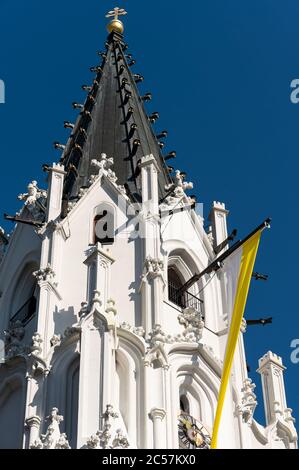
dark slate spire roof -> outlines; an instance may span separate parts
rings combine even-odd
[[[162,198],[165,194],[165,185],[172,182],[161,152],[159,143],[152,128],[151,121],[144,108],[144,101],[140,95],[136,83],[140,80],[140,76],[132,73],[130,69],[131,56],[126,54],[127,46],[123,41],[123,35],[113,31],[108,37],[106,44],[106,51],[100,54],[103,60],[101,66],[95,67],[96,77],[93,83],[92,87],[88,87],[88,96],[83,106],[73,103],[74,107],[80,108],[80,114],[74,127],[61,159],[65,167],[67,173],[64,190],[64,196],[65,204],[71,198],[75,198],[81,186],[87,186],[90,176],[97,171],[91,164],[91,160],[98,158],[103,152],[114,159],[114,170],[118,178],[118,184],[126,185],[128,192],[133,199],[141,200],[141,181],[139,167],[140,158],[151,153],[155,156],[161,171],[159,178],[159,191]]]

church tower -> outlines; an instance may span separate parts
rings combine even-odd
[[[210,214],[210,229],[206,234],[203,218],[196,209],[196,199],[189,193],[193,186],[182,172],[169,166],[169,160],[175,158],[175,151],[163,156],[163,139],[168,133],[157,129],[158,113],[147,114],[144,103],[151,99],[151,95],[140,96],[138,85],[144,78],[130,69],[135,62],[124,39],[124,27],[119,18],[127,12],[117,8],[107,15],[111,20],[108,26],[109,34],[98,65],[93,68],[94,80],[90,85],[84,85],[87,95],[84,103],[72,103],[79,113],[76,122],[64,122],[71,132],[66,145],[55,143],[62,151],[60,162],[43,168],[48,175],[48,189],[41,189],[36,181],[31,182],[26,193],[19,195],[23,207],[15,217],[6,217],[16,222],[12,234],[0,233],[0,321],[1,343],[0,388],[0,448],[90,448],[143,448],[148,449],[209,448],[217,403],[227,334],[227,288],[221,269],[214,275],[185,286],[195,273],[201,273],[227,246],[227,210],[222,202],[214,202]],[[291,411],[287,406],[283,377],[284,368],[281,358],[269,351],[260,361],[259,370],[262,377],[267,425],[261,426],[253,417],[257,403],[253,384],[247,374],[243,337],[246,327],[245,321],[240,335],[224,414],[226,433],[219,436],[219,448],[297,448],[297,436]]]

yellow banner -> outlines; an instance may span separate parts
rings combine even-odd
[[[237,288],[234,305],[228,337],[226,349],[218,401],[211,444],[211,449],[216,449],[219,429],[227,388],[229,382],[234,355],[237,343],[245,308],[253,270],[261,236],[261,231],[259,231],[242,245],[242,253],[239,278]]]

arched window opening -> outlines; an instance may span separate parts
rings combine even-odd
[[[180,290],[184,284],[180,277],[174,268],[170,267],[169,269],[168,267],[168,297],[170,301],[182,308],[185,308],[185,294],[180,294]]]
[[[180,398],[180,408],[181,412],[183,412],[189,414],[190,411],[189,402],[186,396],[187,395],[181,395]]]
[[[21,275],[16,287],[14,294],[14,299],[12,305],[12,315],[10,319],[10,323],[14,323],[18,321],[25,325],[33,318],[36,312],[37,308],[38,289],[38,285],[37,280],[33,273],[37,268],[37,266],[27,266]]]
[[[168,269],[168,299],[175,304],[183,309],[188,308],[193,308],[198,312],[202,314],[203,313],[202,306],[203,302],[200,298],[189,291],[183,291],[181,290],[185,283],[185,282],[176,269],[172,265]]]
[[[79,395],[79,386],[80,364],[80,359],[78,356],[73,362],[69,368],[67,373],[66,394],[66,405],[65,428],[71,448],[76,448],[77,442],[78,417]]]
[[[115,234],[114,219],[114,214],[113,210],[106,209],[102,209],[96,216],[94,220],[94,243],[100,243],[103,245],[110,245],[114,243]]]

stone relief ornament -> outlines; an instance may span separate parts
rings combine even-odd
[[[126,436],[125,437],[121,429],[117,429],[119,430],[116,430],[116,435],[112,442],[112,448],[115,449],[128,448],[129,446],[129,442]]]
[[[32,181],[32,182],[28,184],[27,190],[28,192],[27,193],[23,193],[18,196],[18,199],[24,201],[24,205],[28,207],[29,208],[35,206],[36,203],[39,198],[42,197],[46,198],[47,196],[47,191],[39,189],[37,185],[37,181]]]
[[[24,201],[24,206],[30,212],[34,219],[43,219],[46,210],[45,205],[45,201],[47,197],[47,191],[38,188],[36,181],[32,181],[27,188],[28,193],[23,193],[18,196],[18,200]],[[15,214],[18,217],[21,213],[19,212]]]
[[[168,337],[165,332],[163,332],[161,325],[157,324],[156,324],[153,329],[149,334],[148,337],[148,341],[151,348],[156,346],[160,343],[168,343],[172,342],[172,338],[169,334]]]
[[[107,405],[106,410],[102,417],[104,421],[102,430],[93,435],[87,440],[85,448],[90,449],[100,449],[129,448],[129,442],[127,438],[121,429],[117,429],[113,435],[112,429],[114,420],[118,419],[119,417],[118,413],[115,412],[112,405]]]
[[[113,184],[117,184],[116,183],[118,179],[115,173],[115,172],[112,171],[110,167],[114,164],[114,162],[113,158],[108,158],[106,154],[102,153],[100,159],[93,159],[91,162],[92,166],[96,167],[98,169],[99,175],[104,173]]]
[[[190,307],[183,310],[183,313],[178,316],[179,323],[185,327],[183,334],[187,342],[199,342],[202,337],[204,326],[204,322],[200,313],[199,313],[193,308]]]
[[[36,278],[38,282],[46,281],[51,282],[55,277],[55,273],[50,264],[48,262],[48,265],[44,268],[42,268],[34,272],[33,273],[33,274]]]
[[[120,327],[121,329],[126,330],[131,332],[137,336],[142,337],[144,337],[145,333],[145,331],[143,327],[134,327],[129,324],[130,323],[124,322],[120,324]]]
[[[36,332],[32,337],[32,341],[31,352],[35,354],[36,355],[40,355],[42,351],[42,347],[41,346],[43,342],[42,338],[40,334]]]
[[[5,339],[5,343],[6,359],[8,359],[25,354],[25,347],[22,341],[24,337],[25,333],[25,329],[20,321],[15,321],[17,322],[13,323],[9,329],[4,331]]]
[[[58,335],[54,334],[50,340],[50,342],[51,346],[55,348],[56,346],[60,346],[61,342],[61,335]]]
[[[147,257],[144,262],[144,270],[141,279],[144,283],[147,279],[147,278],[151,279],[155,278],[159,276],[164,280],[164,264],[163,260],[155,258],[150,257],[152,256],[147,256]]]
[[[104,170],[108,171],[107,170],[114,164],[114,159],[112,158],[108,158],[106,154],[104,153],[102,153],[99,159],[93,159],[91,162],[92,166],[96,167],[99,171],[100,172]]]
[[[180,173],[182,172],[180,170],[176,170],[175,175],[175,179],[174,184],[175,186],[173,191],[174,197],[179,198],[183,198],[181,197],[185,196],[185,191],[189,189],[193,189],[193,183],[191,182],[185,182],[184,179],[184,173]],[[172,184],[170,185],[165,186],[165,190],[168,191],[174,186]]]
[[[24,343],[25,329],[20,321],[16,321],[8,330],[4,331],[5,339],[5,360],[8,361],[16,357],[21,357],[25,358],[28,369],[33,376],[36,372],[47,374],[49,369],[45,361],[41,358],[42,348],[41,346],[43,341],[39,333],[34,333],[31,344]]]
[[[40,436],[40,438],[35,441],[30,447],[32,449],[71,449],[65,433],[60,433],[60,424],[63,420],[63,416],[58,414],[58,408],[53,407],[50,414],[45,420],[50,422],[50,423],[47,429],[46,434]]]
[[[236,407],[236,411],[242,415],[243,421],[250,424],[252,421],[255,409],[257,405],[256,394],[255,396],[254,390],[257,386],[248,378],[244,380],[242,390],[241,388],[242,394],[241,403]]]

